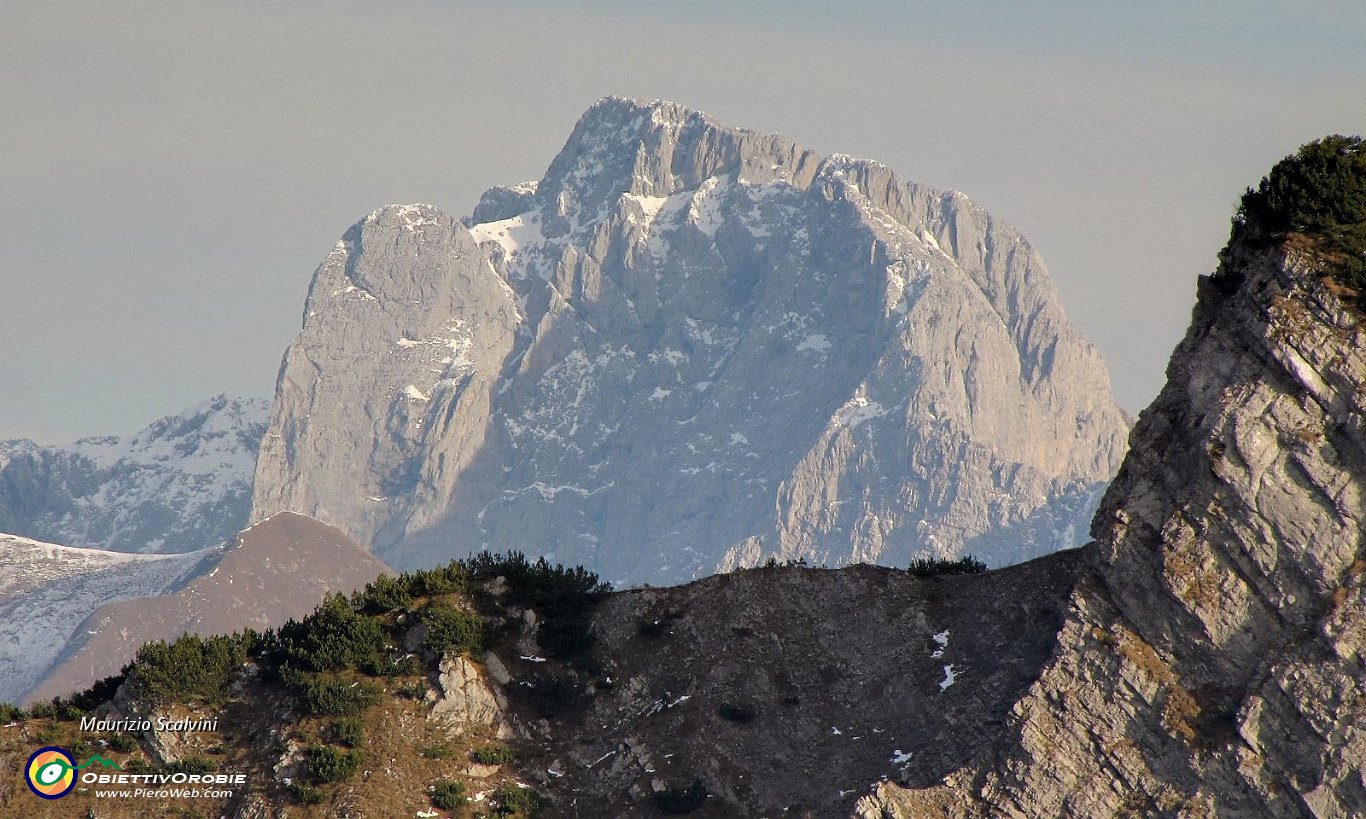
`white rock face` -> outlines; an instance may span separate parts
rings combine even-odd
[[[26,440],[0,441],[0,531],[67,545],[131,552],[187,552],[219,545],[246,525],[257,449],[268,415],[268,402],[262,399],[238,399],[220,395],[175,415],[158,420],[130,438],[106,437],[86,438],[67,446],[42,446]]]
[[[452,729],[489,728],[501,724],[506,705],[500,693],[491,688],[475,664],[465,657],[447,655],[440,660],[438,682],[442,694],[435,698],[429,715],[430,719],[449,725]]]
[[[493,189],[464,223],[423,205],[381,208],[350,230],[314,276],[301,332],[287,351],[256,475],[253,518],[287,508],[332,522],[399,568],[436,563],[480,549],[518,549],[588,566],[614,582],[673,582],[777,556],[837,564],[970,552],[998,565],[1081,543],[1091,510],[1123,454],[1127,429],[1097,352],[1067,323],[1042,262],[1024,239],[959,194],[914,186],[879,164],[840,156],[825,159],[783,138],[734,129],[671,103],[607,99],[589,109],[539,184]]]

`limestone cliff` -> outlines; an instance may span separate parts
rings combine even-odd
[[[1358,299],[1315,237],[1301,233],[1230,244],[1218,275],[1202,279],[1190,330],[1170,360],[1168,385],[1133,429],[1132,448],[1095,515],[1090,544],[984,574],[929,577],[873,565],[828,570],[782,564],[718,575],[680,586],[607,593],[585,572],[488,556],[375,584],[327,621],[313,635],[369,635],[369,651],[350,661],[281,669],[282,653],[266,644],[222,679],[228,700],[168,704],[222,719],[221,763],[251,773],[250,787],[208,803],[215,814],[241,818],[440,815],[435,809],[553,817],[856,817],[860,819],[1170,817],[1346,819],[1366,815],[1366,332]],[[14,770],[39,742],[75,736],[69,722],[32,719],[0,726],[0,770]],[[345,740],[330,712],[309,705],[309,692],[363,687],[370,700],[351,709],[368,744]],[[431,333],[394,346],[407,352],[432,337],[430,370],[449,352],[472,356],[502,341]],[[107,808],[112,816],[160,815],[164,808],[75,792],[66,806]],[[0,813],[45,816],[46,806],[17,800],[19,777],[0,777]],[[484,216],[522,208],[538,194],[524,188],[501,190],[480,205]],[[539,393],[515,379],[466,407]],[[350,773],[306,766],[305,755],[351,761]],[[159,738],[145,739],[131,759],[163,757]],[[439,218],[426,212],[385,211],[374,221]],[[537,341],[514,329],[512,348],[534,357]],[[494,280],[483,303],[493,316],[506,307]],[[408,378],[420,367],[394,354],[391,375]],[[127,704],[128,683],[100,711],[117,715]],[[584,189],[567,185],[555,201],[577,201]],[[446,222],[455,246],[469,252],[454,222]],[[557,393],[569,407],[592,392]],[[411,251],[368,238],[380,253]],[[475,266],[469,285],[487,283]]]
[[[916,186],[875,162],[817,155],[784,138],[731,128],[679,105],[613,98],[590,108],[540,182],[491,190],[463,222],[423,205],[377,210],[349,232],[314,276],[301,333],[287,351],[256,475],[254,517],[287,508],[333,523],[398,567],[433,564],[483,548],[517,548],[590,567],[614,582],[677,581],[778,556],[838,564],[971,552],[997,566],[1079,544],[1099,492],[1120,462],[1127,427],[1097,353],[1067,322],[1041,260],[1023,237],[959,194]]]
[[[1168,385],[1135,426],[1131,452],[1096,516],[1087,566],[1073,592],[1053,656],[1027,694],[1014,705],[1001,742],[933,787],[912,788],[889,782],[861,804],[860,817],[1093,816],[1352,817],[1366,812],[1366,601],[1362,596],[1366,561],[1366,335],[1359,315],[1346,308],[1321,270],[1293,252],[1277,250],[1256,254],[1234,250],[1220,276],[1203,281],[1190,330],[1170,361]]]

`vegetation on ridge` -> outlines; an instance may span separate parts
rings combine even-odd
[[[442,658],[458,654],[477,658],[532,634],[547,663],[513,692],[527,709],[547,718],[564,714],[581,704],[598,675],[592,619],[594,607],[612,589],[591,572],[515,553],[478,555],[435,568],[379,578],[352,595],[330,594],[309,616],[274,629],[208,637],[192,635],[144,644],[129,667],[80,694],[33,705],[28,711],[0,702],[0,724],[15,728],[22,744],[0,749],[14,754],[36,742],[63,745],[84,759],[92,750],[76,729],[78,719],[111,700],[121,687],[141,703],[180,716],[214,716],[223,722],[218,734],[237,741],[201,749],[216,757],[188,756],[174,766],[160,766],[132,735],[114,732],[89,740],[133,757],[121,761],[127,771],[197,772],[277,766],[286,750],[263,736],[285,737],[295,746],[297,772],[265,787],[277,790],[277,798],[326,811],[369,779],[369,770],[381,757],[410,755],[405,764],[411,775],[425,779],[426,794],[436,806],[460,816],[531,816],[546,802],[542,796],[516,782],[514,769],[467,780],[450,776],[450,758],[458,756],[477,763],[504,766],[517,761],[517,750],[476,731],[462,747],[448,747],[444,729],[423,727],[411,736],[395,732],[394,724],[424,710]],[[477,812],[465,795],[485,784]]]
[[[923,578],[942,576],[966,574],[977,574],[987,571],[986,563],[971,555],[965,555],[957,560],[919,557],[914,559],[908,567],[908,571],[915,576]]]
[[[1240,246],[1260,248],[1292,243],[1309,251],[1327,267],[1339,285],[1352,292],[1343,292],[1361,306],[1366,306],[1366,216],[1366,143],[1358,136],[1331,135],[1309,143],[1277,163],[1256,188],[1247,188],[1233,221],[1229,248]],[[1227,267],[1228,250],[1221,256]]]

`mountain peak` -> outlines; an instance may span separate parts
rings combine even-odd
[[[709,118],[705,113],[697,109],[667,100],[609,95],[593,103],[580,118],[581,122],[598,117],[616,118],[620,116],[633,117],[642,114],[647,114],[655,124],[663,124],[668,122],[681,123],[693,117]]]
[[[146,593],[125,592],[72,622],[81,624],[67,640],[58,659],[21,699],[42,701],[80,689],[105,676],[117,673],[145,643],[157,640],[172,641],[186,632],[204,635],[232,633],[244,628],[264,629],[306,615],[327,592],[349,593],[380,574],[390,574],[387,566],[335,528],[298,514],[281,512],[244,530],[222,547],[197,554],[203,557],[173,583]],[[144,567],[150,565],[148,557],[138,556]]]
[[[0,531],[71,545],[137,552],[184,552],[216,545],[246,523],[252,472],[269,413],[269,401],[218,395],[173,415],[160,418],[130,437],[87,437],[65,446],[40,446],[24,440],[0,443]]]
[[[538,187],[538,199],[548,205],[553,216],[582,223],[606,211],[622,193],[662,198],[697,186],[712,177],[726,175],[757,184],[784,178],[804,188],[821,158],[784,137],[726,126],[698,111],[672,102],[609,97],[594,104],[581,117],[559,155],[553,160]]]
[[[615,582],[676,581],[777,556],[833,563],[906,560],[916,554],[956,555],[967,549],[997,565],[1073,545],[1122,452],[1127,430],[1098,354],[1066,321],[1041,260],[1020,236],[962,197],[913,185],[875,161],[822,157],[785,137],[731,127],[676,103],[607,97],[586,111],[538,184],[489,190],[468,220],[408,232],[398,223],[422,211],[384,208],[318,268],[302,331],[289,349],[256,477],[254,518],[290,508],[330,522],[403,568],[510,543],[564,562],[583,563]]]

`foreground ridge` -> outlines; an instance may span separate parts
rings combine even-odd
[[[1366,606],[1362,598],[1366,565],[1366,337],[1351,293],[1335,283],[1336,271],[1301,241],[1231,245],[1218,276],[1203,279],[1190,330],[1171,358],[1168,384],[1134,428],[1130,453],[1097,513],[1086,569],[1073,592],[1054,654],[1030,692],[1014,706],[1005,740],[936,786],[911,790],[889,782],[861,803],[859,816],[1098,816],[1113,815],[1349,817],[1366,808],[1366,654]]]

